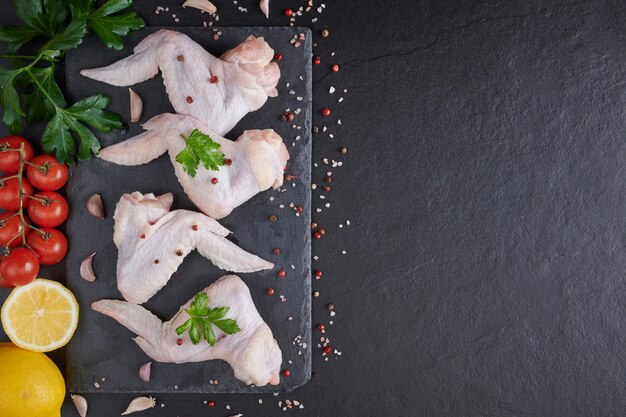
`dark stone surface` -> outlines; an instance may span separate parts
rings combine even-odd
[[[290,395],[158,395],[164,406],[144,414],[153,417],[229,416],[240,412],[247,416],[282,416],[276,401],[296,398],[306,406],[297,416],[550,417],[621,416],[626,408],[623,343],[625,304],[626,159],[625,120],[626,4],[621,0],[540,0],[514,1],[427,0],[375,2],[375,0],[328,2],[322,14],[298,18],[296,24],[314,27],[315,52],[324,62],[314,70],[314,124],[332,126],[334,140],[323,134],[314,135],[314,180],[320,183],[328,170],[321,158],[342,159],[344,166],[333,170],[332,192],[326,193],[333,207],[315,215],[315,207],[323,207],[315,191],[313,216],[329,231],[323,240],[313,242],[314,268],[324,271],[323,279],[312,283],[321,296],[313,300],[313,323],[325,321],[331,343],[344,354],[325,363],[317,350],[312,367],[320,375]],[[221,25],[288,24],[282,8],[304,6],[305,2],[272,2],[272,17],[267,21],[257,12],[257,1],[240,1],[250,12],[241,14],[230,1],[219,1]],[[103,417],[123,411],[133,395],[88,395],[91,417]],[[179,0],[158,1],[181,16],[181,26],[200,25],[207,18],[192,10],[181,11]],[[153,15],[154,2],[142,2],[136,7],[151,25],[173,25],[171,15]],[[341,104],[327,92],[330,85],[349,90]],[[325,305],[334,302],[337,314],[331,327]],[[334,109],[331,118],[322,120],[318,111],[327,104]],[[334,61],[342,65],[339,74],[330,74],[327,66]],[[77,416],[70,403],[65,405],[62,417]],[[329,27],[330,38],[321,39],[319,29]],[[336,152],[341,145],[350,148],[345,158]],[[209,410],[202,402],[214,399],[216,406]]]
[[[79,326],[68,348],[67,363],[68,388],[73,392],[133,392],[156,393],[166,392],[211,393],[276,392],[293,389],[307,382],[311,373],[311,253],[310,209],[311,191],[311,37],[308,31],[308,41],[298,48],[289,48],[283,52],[278,97],[270,99],[261,109],[246,116],[227,137],[234,140],[246,129],[274,129],[284,140],[291,155],[285,172],[297,174],[297,179],[286,181],[280,190],[262,192],[219,222],[233,232],[231,239],[244,249],[276,264],[275,269],[248,274],[240,274],[250,289],[255,305],[272,330],[283,352],[283,368],[290,368],[290,378],[281,378],[280,386],[250,387],[234,378],[232,368],[222,360],[182,365],[153,363],[151,380],[148,384],[138,379],[137,370],[142,364],[150,360],[132,340],[135,335],[111,319],[90,309],[91,302],[104,298],[121,299],[116,282],[117,249],[113,243],[113,212],[122,194],[137,191],[159,194],[174,192],[174,209],[198,210],[187,198],[174,173],[170,158],[167,154],[145,165],[129,167],[118,166],[95,158],[77,165],[72,171],[67,193],[72,212],[67,226],[70,249],[67,259],[67,284],[79,300],[81,315]],[[129,120],[129,94],[127,88],[114,87],[80,76],[80,69],[104,66],[130,54],[137,43],[159,29],[149,28],[131,34],[123,51],[101,50],[98,39],[90,38],[66,57],[67,94],[72,101],[100,92],[111,98],[110,109]],[[226,273],[195,252],[188,256],[168,284],[143,306],[164,320],[168,320],[196,293]],[[271,45],[284,45],[305,29],[245,27],[241,28],[222,28],[219,41],[213,40],[212,32],[204,28],[183,28],[179,29],[217,56],[240,43],[250,35],[264,38]],[[140,124],[159,114],[172,111],[161,76],[131,87],[143,99],[144,111],[139,123],[131,123],[126,131],[114,131],[101,138],[104,147],[144,132]],[[85,209],[85,201],[95,193],[100,193],[105,204],[107,216],[104,221],[93,218]],[[80,277],[79,268],[83,258],[96,251],[93,265],[98,280],[88,284]],[[302,110],[292,123],[282,122],[280,118],[286,108]],[[308,208],[297,217],[290,203]],[[298,335],[309,346],[305,349],[292,342]],[[275,287],[276,294],[271,298],[265,293],[268,287]],[[276,276],[279,269],[287,270],[284,280]],[[283,249],[279,257],[271,253],[274,248]],[[267,220],[273,213],[278,219],[274,224]],[[300,125],[300,129],[292,129],[292,124]]]

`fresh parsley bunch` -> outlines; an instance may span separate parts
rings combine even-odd
[[[186,138],[183,134],[181,136],[185,142],[185,147],[176,157],[176,161],[183,165],[183,170],[192,177],[195,177],[200,162],[208,170],[218,171],[225,163],[224,155],[221,151],[221,145],[213,141],[211,137],[196,129],[194,129]]]
[[[0,41],[6,43],[4,58],[11,60],[12,66],[8,68],[0,67],[0,104],[4,109],[3,121],[13,134],[19,133],[25,123],[34,123],[43,119],[49,121],[42,138],[42,145],[45,153],[55,153],[59,162],[71,162],[76,158],[87,159],[100,150],[100,143],[90,128],[105,132],[122,128],[122,123],[119,116],[105,110],[110,98],[100,95],[91,96],[69,105],[54,78],[55,67],[66,51],[78,46],[88,31],[93,31],[109,48],[122,49],[123,43],[122,38],[130,32],[145,26],[144,21],[133,12],[118,13],[132,5],[132,0],[109,0],[98,9],[95,0],[15,0],[15,14],[24,22],[24,26],[14,27],[0,27]],[[45,40],[35,55],[21,55],[15,54],[31,40]]]
[[[235,320],[223,318],[231,307],[224,307],[208,308],[208,295],[204,292],[198,292],[195,296],[188,310],[185,311],[190,315],[190,319],[176,329],[176,333],[180,335],[189,330],[190,339],[194,345],[198,345],[203,337],[208,342],[210,346],[214,346],[216,342],[216,336],[213,329],[213,325],[217,327],[225,333],[230,335],[238,333],[241,330]]]

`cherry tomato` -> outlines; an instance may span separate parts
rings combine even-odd
[[[5,179],[6,177],[0,177],[0,208],[9,211],[17,211],[19,208],[19,183],[17,178],[11,178]],[[25,208],[29,201],[28,195],[32,195],[34,191],[32,186],[27,179],[23,178],[22,181],[24,195],[22,199],[23,207]]]
[[[52,228],[42,228],[31,233],[27,239],[27,243],[39,257],[38,259],[40,264],[45,265],[52,265],[57,263],[63,259],[67,252],[68,244],[65,235],[61,232]]]
[[[43,191],[54,191],[60,189],[67,182],[68,176],[68,167],[64,164],[60,164],[54,156],[48,155],[41,155],[34,158],[29,162],[34,165],[28,165],[26,171],[28,179],[34,187]]]
[[[33,281],[37,276],[39,272],[39,263],[36,254],[27,248],[14,248],[11,252],[0,264],[0,274],[7,283],[11,285],[18,286],[25,285]]]
[[[18,172],[19,168],[19,149],[21,144],[24,144],[25,157],[26,161],[30,161],[33,158],[34,152],[33,148],[29,142],[18,136],[8,136],[0,139],[0,171],[9,174],[14,174]],[[9,150],[14,149],[16,150]]]
[[[20,217],[14,212],[7,212],[0,214],[0,246],[9,245],[10,248],[22,245],[21,233],[22,231],[22,225]],[[27,237],[31,230],[28,226],[24,232]],[[28,223],[27,219],[24,220]]]
[[[34,223],[43,227],[56,227],[63,223],[67,218],[69,209],[68,204],[64,197],[57,193],[52,191],[44,191],[36,194],[31,200],[28,206],[28,212],[29,216]]]

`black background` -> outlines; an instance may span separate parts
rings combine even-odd
[[[317,349],[312,367],[320,376],[293,393],[276,398],[269,395],[159,396],[158,403],[166,405],[141,415],[165,417],[243,414],[247,416],[281,416],[277,400],[300,400],[306,409],[288,411],[301,416],[617,416],[626,410],[624,351],[626,191],[623,186],[626,173],[624,130],[625,107],[626,3],[622,0],[590,1],[328,1],[322,14],[310,13],[295,24],[312,26],[322,64],[314,69],[314,124],[330,126],[335,138],[322,133],[314,135],[314,180],[321,182],[327,170],[321,158],[342,159],[343,167],[333,169],[332,191],[313,208],[330,201],[333,207],[313,216],[327,229],[326,237],[313,243],[314,265],[325,273],[313,286],[321,294],[313,302],[313,322],[329,320],[325,305],[334,302],[337,313],[327,335],[342,355],[325,362]],[[280,10],[305,5],[305,1],[271,1],[271,18],[267,21],[258,11],[256,1],[217,0],[221,25],[288,25]],[[171,17],[152,14],[158,4],[181,16],[179,25],[194,26],[207,19],[194,10],[183,11],[179,1],[139,1],[135,7],[150,25],[176,25]],[[132,397],[89,395],[90,417],[119,415]],[[334,115],[322,121],[318,111],[328,104]],[[77,416],[70,403],[65,405],[62,417]],[[336,75],[327,69],[335,61],[342,67]],[[320,28],[329,27],[330,37],[320,39]],[[342,104],[336,101],[343,88],[349,89]],[[350,148],[345,158],[337,153],[340,145]],[[14,22],[7,10],[1,23]],[[217,401],[212,410],[202,403],[206,400]],[[339,90],[329,96],[330,84]]]

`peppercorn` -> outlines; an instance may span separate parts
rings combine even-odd
[[[290,370],[288,369],[286,369],[282,371],[282,375],[286,377],[289,377],[290,375]]]
[[[176,341],[177,345],[180,346],[183,344],[183,339],[179,338]]]
[[[339,71],[339,65],[335,64],[334,63],[331,67],[331,70],[336,73],[337,72]]]
[[[329,32],[328,29],[322,29],[321,32],[321,36],[325,38],[329,36]]]
[[[326,180],[324,181],[328,183],[332,182],[332,178],[330,176],[326,176],[324,180]]]
[[[340,147],[340,153],[343,154],[347,154],[348,150],[346,147],[342,147],[341,149]]]
[[[225,158],[224,163],[226,166],[231,166],[232,164],[232,159],[226,159]]]
[[[281,117],[281,120],[284,121],[292,121],[295,117],[293,113],[289,112],[285,112]]]
[[[154,262],[155,264],[159,264],[160,261],[157,259],[155,259]]]
[[[315,232],[313,235],[314,238],[316,239],[320,239],[322,236],[319,232]]]
[[[311,228],[314,229],[316,229],[318,226],[317,222],[312,222],[311,224]]]
[[[215,403],[214,401],[210,401],[206,404],[210,407],[212,407],[216,404]]]
[[[313,59],[313,63],[314,65],[318,65],[321,64],[321,57],[317,56],[316,55]]]
[[[198,229],[198,225],[194,225],[196,224],[192,225],[192,229],[193,231],[197,231]]]
[[[193,98],[191,96],[187,96],[186,98],[186,102],[189,104],[193,103]]]
[[[317,269],[314,273],[314,274],[318,279],[322,277],[322,271],[318,270]]]
[[[330,303],[327,305],[327,309],[330,311],[333,311],[334,309],[334,304]]]
[[[283,60],[282,59],[282,55],[280,53],[276,53],[274,56],[274,60],[279,61]]]
[[[273,252],[275,255],[279,255],[281,254],[281,250],[279,248],[275,248],[274,250],[273,248]]]
[[[176,252],[177,257],[178,256],[182,256],[183,255],[183,251],[180,249],[179,248]]]
[[[318,323],[317,326],[316,325],[318,331],[320,331],[320,332],[325,330],[325,325],[322,323]]]
[[[277,220],[278,219],[276,215],[273,214],[269,216],[268,219],[271,223],[275,223]]]
[[[298,213],[302,213],[303,211],[303,207],[299,206],[298,205],[295,209],[296,212]]]
[[[324,186],[323,189],[326,193],[327,192],[331,190],[331,187],[329,186]]]
[[[286,275],[286,274],[285,270],[279,270],[277,274],[280,278],[284,278]]]
[[[330,116],[331,112],[331,110],[327,107],[322,110],[322,115],[326,117]]]
[[[319,232],[321,236],[324,236],[325,234],[325,229],[321,228],[318,229],[318,234]]]
[[[319,291],[315,291],[313,294],[313,295],[315,298],[319,297],[320,293]]]
[[[216,84],[218,81],[218,77],[215,75],[214,75],[209,79],[209,83],[214,84]]]
[[[274,295],[275,291],[274,289],[270,287],[266,291],[267,295],[271,296]]]
[[[313,133],[318,133],[320,129],[318,128],[320,127],[314,126],[312,129]]]
[[[185,60],[183,55],[179,55],[178,54],[177,59],[180,62],[184,62],[184,60]]]
[[[293,10],[290,8],[286,8],[288,9],[285,9],[284,13],[286,16],[291,17],[293,14]]]
[[[146,237],[146,235],[145,234],[141,234],[139,237],[142,239],[145,239]]]
[[[211,179],[211,183],[215,185],[216,184],[217,184],[219,180],[217,179],[219,178],[215,178],[215,177]]]
[[[324,353],[326,354],[330,354],[332,351],[332,347],[331,349],[330,345],[328,345],[324,347]]]

